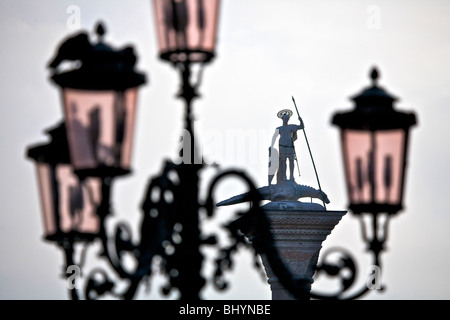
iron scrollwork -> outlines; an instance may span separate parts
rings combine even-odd
[[[119,293],[116,284],[103,269],[97,268],[90,273],[85,288],[85,299],[98,299],[108,294],[121,299],[133,299],[140,283],[152,276],[152,263],[156,257],[160,258],[160,271],[168,277],[168,284],[162,288],[162,293],[167,296],[175,289],[180,293],[179,300],[193,300],[200,299],[200,292],[207,282],[200,272],[204,257],[200,249],[203,245],[217,245],[216,236],[202,237],[198,218],[198,210],[203,209],[209,219],[215,215],[214,189],[223,179],[232,176],[242,179],[248,188],[252,199],[250,209],[235,213],[235,219],[224,225],[230,240],[227,246],[219,249],[214,268],[212,283],[217,290],[224,290],[229,287],[223,275],[233,268],[233,255],[241,248],[248,248],[254,252],[254,266],[264,274],[257,255],[265,255],[271,267],[284,287],[297,299],[309,299],[309,291],[305,289],[305,281],[292,275],[281,259],[275,246],[269,223],[260,205],[261,198],[254,184],[244,172],[236,170],[229,170],[218,174],[210,183],[205,203],[195,202],[196,212],[186,212],[187,202],[193,199],[186,199],[186,189],[182,179],[191,174],[197,175],[203,165],[177,165],[167,160],[161,175],[150,180],[141,207],[143,215],[140,227],[140,239],[138,244],[133,244],[130,227],[122,222],[117,224],[113,237],[108,236],[105,227],[108,214],[104,214],[102,221],[102,256],[108,260],[119,279],[127,279],[129,283],[127,288]],[[122,260],[125,255],[134,257],[137,263],[133,272],[127,271]]]

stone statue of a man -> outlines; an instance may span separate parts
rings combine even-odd
[[[285,109],[278,112],[277,115],[283,122],[283,126],[277,127],[272,139],[272,141],[270,149],[272,150],[276,140],[279,135],[279,159],[277,175],[277,183],[287,180],[287,160],[289,160],[290,178],[289,180],[294,180],[294,160],[296,160],[296,155],[294,147],[294,142],[297,138],[297,131],[305,128],[301,117],[299,117],[300,125],[288,124],[289,119],[292,115],[292,111],[288,109]]]

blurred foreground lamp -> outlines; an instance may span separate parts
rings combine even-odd
[[[101,184],[98,178],[88,178],[81,182],[74,173],[70,161],[65,132],[65,127],[63,123],[47,131],[51,138],[50,143],[30,147],[27,152],[28,157],[35,161],[36,165],[45,234],[45,239],[51,241],[76,240],[92,240],[98,234],[100,222],[96,212],[96,207],[99,202]]]
[[[358,95],[352,98],[356,105],[353,111],[334,114],[332,123],[340,127],[341,133],[343,157],[348,194],[350,203],[349,208],[354,214],[365,213],[375,213],[385,212],[389,214],[395,214],[403,208],[403,194],[407,161],[408,139],[410,127],[416,124],[416,118],[414,113],[407,113],[396,111],[392,104],[397,100],[377,85],[378,71],[374,68],[371,73],[372,86],[366,89]]]
[[[219,6],[219,0],[153,0],[161,58],[174,63],[187,61],[194,62],[209,62],[214,56],[215,47],[216,41],[217,25]]]
[[[100,177],[113,177],[130,173],[132,146],[137,97],[137,88],[145,82],[145,76],[135,71],[136,57],[131,46],[116,51],[102,41],[106,30],[100,23],[96,29],[98,40],[97,44],[91,44],[86,33],[80,33],[68,39],[61,44],[56,55],[50,64],[53,73],[51,78],[62,90],[67,136],[72,164],[77,175],[81,177],[95,176]],[[72,62],[67,66],[68,61]]]
[[[192,116],[192,101],[199,96],[198,89],[202,78],[203,66],[213,60],[215,53],[217,31],[219,12],[220,0],[152,0],[159,47],[159,57],[163,60],[169,62],[178,70],[181,77],[181,88],[177,96],[184,100],[186,108],[185,117],[185,130],[190,134],[190,156],[183,156],[186,159],[190,158],[191,163],[197,163],[202,160],[194,158],[197,153],[196,149]],[[193,64],[201,65],[196,78],[194,83],[191,78]]]

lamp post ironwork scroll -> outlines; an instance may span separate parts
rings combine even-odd
[[[345,112],[338,112],[333,116],[332,123],[340,128],[344,168],[350,210],[359,220],[361,224],[362,237],[367,246],[367,250],[372,254],[372,265],[381,270],[381,254],[385,249],[385,245],[388,238],[388,230],[390,219],[403,209],[403,198],[405,186],[409,135],[410,128],[416,124],[416,117],[414,113],[396,111],[393,104],[398,100],[378,85],[379,72],[377,68],[373,68],[369,74],[373,84],[352,98],[356,105],[353,110]],[[356,299],[370,291],[371,285],[366,284],[354,293],[346,296],[356,280],[357,270],[354,260],[346,249],[331,249],[323,253],[322,260],[317,267],[316,276],[325,273],[331,276],[338,276],[341,280],[341,289],[335,294],[325,294],[312,292],[311,297],[319,299]],[[341,257],[336,263],[327,262],[328,257],[336,253]],[[368,231],[364,219],[365,215],[369,217],[371,223]],[[345,277],[341,272],[345,269],[349,271]]]

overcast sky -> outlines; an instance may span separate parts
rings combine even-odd
[[[338,131],[330,122],[333,112],[352,109],[351,97],[370,84],[368,75],[372,66],[378,66],[381,75],[379,84],[398,98],[397,109],[416,113],[418,121],[411,134],[404,205],[406,210],[391,220],[387,250],[382,256],[382,281],[386,288],[383,292],[370,292],[364,299],[450,299],[449,252],[450,205],[447,199],[450,179],[449,164],[450,158],[448,120],[450,116],[450,1],[418,1],[363,1],[223,0],[220,9],[216,59],[205,68],[200,90],[201,98],[194,102],[195,126],[207,158],[220,164],[222,169],[237,168],[245,170],[259,187],[267,184],[267,149],[274,129],[282,123],[275,115],[280,109],[293,108],[291,96],[295,98],[303,119],[322,188],[331,200],[328,210],[346,210],[347,202]],[[183,103],[175,97],[179,87],[179,74],[168,64],[159,60],[152,4],[149,0],[113,1],[7,0],[0,3],[1,72],[0,85],[0,150],[2,156],[0,162],[0,299],[67,299],[66,283],[63,277],[63,254],[55,245],[42,241],[43,229],[34,164],[24,157],[28,145],[48,140],[42,131],[54,125],[63,117],[59,90],[50,81],[47,66],[61,40],[81,28],[92,32],[98,20],[104,21],[107,31],[105,40],[117,47],[133,44],[138,57],[138,69],[146,73],[149,80],[140,90],[133,153],[133,174],[116,180],[113,191],[114,221],[128,220],[134,229],[139,230],[140,206],[148,178],[159,174],[164,159],[173,157],[177,150],[176,139],[183,125]],[[204,299],[270,299],[270,288],[250,266],[250,253],[241,251],[236,268],[229,275],[231,289],[219,294],[209,284],[204,293]],[[361,236],[359,222],[349,212],[323,244],[323,250],[337,246],[347,248],[357,259],[362,275],[370,264]],[[301,134],[296,145],[302,174],[296,182],[318,187],[307,149]],[[138,299],[156,299],[163,278],[154,277],[149,293],[140,287]],[[92,245],[88,250],[86,267],[107,266],[96,254],[99,249]],[[317,279],[312,288],[330,292],[336,289],[336,283],[325,284]],[[240,186],[222,187],[219,197],[224,199],[235,194]],[[207,168],[201,185],[204,189],[215,171]],[[252,146],[241,150],[234,136],[243,141],[250,141]],[[74,8],[79,11],[79,25],[72,20]]]

